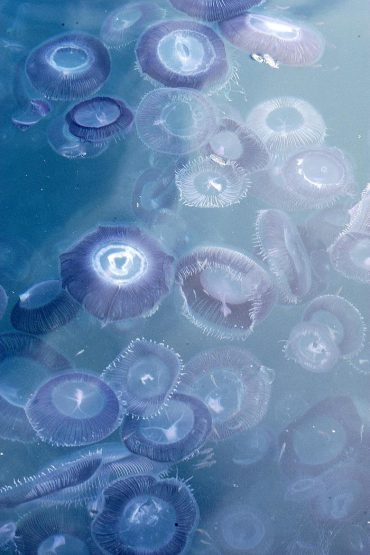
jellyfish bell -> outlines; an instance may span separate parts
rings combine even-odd
[[[261,4],[261,0],[229,0],[227,3],[219,0],[170,0],[172,5],[181,12],[183,12],[192,17],[208,21],[219,21],[231,18],[244,13],[251,8],[260,4]]]
[[[98,157],[106,151],[109,145],[109,140],[99,143],[95,143],[83,141],[70,133],[67,123],[63,115],[53,120],[50,124],[47,131],[47,135],[49,146],[59,155],[68,159],[88,159]]]

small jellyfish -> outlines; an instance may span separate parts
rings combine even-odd
[[[202,24],[188,20],[172,21],[160,22],[148,28],[141,37],[136,47],[136,54],[139,66],[143,74],[152,80],[168,87],[181,87],[212,90],[223,86],[228,79],[230,71],[226,51],[222,40],[211,28]]]
[[[21,331],[32,334],[43,334],[57,329],[69,323],[76,315],[80,309],[80,305],[63,289],[59,280],[48,280],[34,285],[19,296],[19,299],[13,308],[11,314],[11,322],[14,328]]]
[[[185,483],[175,479],[158,480],[151,476],[145,475],[116,481],[103,491],[104,503],[103,509],[92,523],[92,534],[98,546],[102,548],[104,552],[113,555],[126,553],[132,555],[180,555],[187,552],[199,520],[199,511],[197,503],[190,490]]]
[[[142,419],[132,418],[126,418],[122,426],[121,433],[125,445],[134,453],[159,462],[177,462],[191,457],[201,448],[209,436],[212,428],[212,420],[208,409],[202,401],[189,395],[175,393],[168,402],[166,409],[150,419],[145,419],[145,412]]]
[[[319,145],[324,141],[326,133],[326,126],[321,116],[314,107],[310,105],[307,101],[292,97],[276,97],[259,104],[250,112],[247,118],[247,126],[253,130],[259,137],[273,156],[287,157],[289,153],[305,146]]]
[[[359,310],[349,301],[338,295],[324,295],[318,297],[310,302],[306,307],[302,317],[303,321],[314,323],[318,322],[328,327],[330,333],[335,342],[338,346],[341,356],[347,358],[351,358],[360,352],[364,346],[366,329],[363,318]]]
[[[8,303],[8,296],[3,286],[0,285],[0,320],[3,318],[7,309]]]
[[[280,296],[280,302],[287,304],[295,304],[301,302],[311,288],[312,282],[312,274],[309,256],[295,224],[285,212],[274,209],[260,211],[256,221],[256,236],[260,255],[267,264],[276,281]]]
[[[27,102],[25,107],[19,112],[15,113],[12,117],[12,122],[14,126],[23,131],[25,131],[29,129],[38,123],[44,118],[48,116],[52,109],[51,105],[47,101],[38,99],[32,99]]]
[[[132,195],[132,208],[135,215],[146,223],[152,223],[159,211],[165,209],[172,209],[176,208],[178,197],[178,192],[175,183],[175,167],[171,166],[163,170],[156,168],[151,168],[143,172],[138,178],[135,183]]]
[[[181,358],[172,348],[160,343],[144,339],[136,339],[109,364],[102,374],[102,379],[110,385],[117,395],[126,413],[139,417],[144,413],[146,418],[150,418],[162,410],[177,388],[181,375],[183,366]]]
[[[147,27],[149,23],[158,19],[162,19],[165,14],[164,10],[154,2],[150,1],[138,1],[136,2],[129,2],[121,6],[109,13],[102,23],[100,34],[100,38],[109,49],[120,49],[136,41],[138,38]]]
[[[271,394],[271,382],[267,370],[248,350],[236,347],[222,347],[217,349],[207,350],[196,355],[186,364],[183,385],[190,394],[198,397],[206,404],[212,417],[212,429],[211,440],[223,440],[237,433],[251,428],[259,423],[266,414]]]
[[[219,21],[231,18],[244,13],[251,8],[260,4],[261,4],[262,0],[229,0],[226,2],[223,0],[170,0],[171,4],[177,9],[192,17],[208,21]]]
[[[263,425],[257,425],[257,426],[247,430],[238,435],[232,445],[232,459],[233,463],[242,468],[262,463],[271,458],[275,450],[276,444],[274,434],[270,429]]]
[[[305,25],[290,21],[253,13],[246,13],[237,17],[228,19],[220,23],[219,27],[222,34],[234,45],[251,53],[268,54],[275,62],[294,66],[310,66],[319,61],[323,54],[325,46],[324,38],[318,31]]]
[[[333,268],[347,278],[361,283],[370,284],[370,234],[350,230],[341,233],[334,243],[330,246],[329,250],[330,258]]]
[[[55,100],[77,100],[93,94],[100,88],[109,76],[111,63],[109,54],[105,46],[96,38],[91,35],[83,33],[67,33],[50,39],[37,47],[31,52],[26,61],[26,73],[32,85],[47,98]]]
[[[132,125],[134,117],[132,112],[122,100],[105,96],[100,97],[96,97],[85,100],[74,106],[65,116],[70,133],[83,141],[94,143],[104,143],[111,140],[112,138],[117,139],[129,131]]]
[[[109,145],[109,141],[98,143],[85,142],[70,133],[67,123],[62,115],[51,122],[48,128],[47,133],[48,142],[51,148],[59,155],[68,159],[85,159],[96,158],[105,152]]]
[[[138,227],[119,226],[107,227],[100,227],[84,237],[67,252],[61,255],[61,273],[63,285],[74,299],[84,306],[87,311],[103,321],[114,321],[151,315],[157,308],[162,299],[170,292],[173,279],[173,258],[165,253],[157,241]]]
[[[225,339],[246,339],[253,331],[256,325],[268,316],[276,301],[276,291],[273,283],[269,275],[261,266],[245,255],[233,250],[216,247],[204,247],[196,249],[179,261],[176,279],[183,302],[183,314],[206,334]]]
[[[166,154],[179,155],[185,155],[198,150],[207,143],[214,132],[217,126],[215,109],[211,101],[201,93],[195,90],[183,88],[160,88],[147,93],[140,102],[136,112],[135,122],[138,135],[140,139],[149,149]]]
[[[201,157],[186,163],[176,174],[176,184],[180,194],[180,200],[187,206],[202,208],[223,208],[238,203],[247,195],[250,181],[245,170],[235,162],[230,162],[226,165],[220,164],[211,157]]]
[[[42,440],[56,446],[77,446],[95,443],[109,436],[118,426],[121,420],[121,414],[119,402],[113,390],[104,382],[92,374],[80,372],[64,373],[49,380],[36,390],[25,406],[26,413],[31,425]]]
[[[337,363],[340,357],[340,352],[338,346],[329,330],[327,326],[319,323],[301,322],[294,326],[291,331],[288,339],[284,348],[284,354],[288,360],[292,360],[305,369],[315,373],[323,373],[331,371]]]
[[[321,476],[304,476],[296,479],[290,483],[286,489],[284,499],[289,502],[298,503],[305,503],[313,500],[319,495],[322,490],[324,484],[320,477]]]

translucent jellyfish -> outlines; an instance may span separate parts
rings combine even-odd
[[[137,40],[151,22],[164,17],[165,11],[152,1],[138,1],[136,2],[129,2],[121,6],[109,13],[102,23],[100,34],[100,38],[109,49],[118,49],[126,46]]]
[[[66,33],[52,38],[37,47],[31,52],[26,61],[26,73],[32,85],[47,98],[58,100],[69,100],[80,99],[93,94],[100,88],[109,76],[111,63],[109,54],[106,48],[96,37],[83,33]]]
[[[224,2],[223,0],[170,0],[174,7],[190,16],[204,20],[211,21],[219,21],[237,16],[238,15],[244,13],[251,8],[260,4],[262,0],[228,0],[228,2]]]
[[[312,276],[309,256],[296,227],[294,223],[285,212],[274,209],[260,211],[256,221],[256,237],[261,257],[267,264],[276,281],[280,296],[280,301],[285,304],[294,304],[300,302],[310,290],[312,282]]]
[[[29,129],[38,123],[44,118],[48,116],[52,109],[51,105],[47,101],[39,99],[31,99],[23,109],[12,115],[12,122],[14,126],[23,131],[25,131]]]
[[[329,249],[330,259],[334,269],[343,275],[347,278],[363,283],[370,284],[370,234],[353,231],[347,231],[342,233]]]
[[[196,90],[181,88],[161,88],[152,91],[145,95],[139,104],[136,114],[135,121],[138,135],[140,139],[149,149],[166,154],[179,155],[184,155],[198,150],[207,143],[215,130],[217,125],[215,108],[209,99]]]
[[[164,22],[160,22],[148,28],[141,37],[136,47],[136,54],[139,66],[142,72],[151,79],[168,87],[187,87],[197,89],[206,89],[210,90],[222,86],[227,81],[230,71],[226,51],[222,40],[211,28],[196,22],[185,20],[177,21],[169,20]]]
[[[8,296],[3,286],[0,285],[0,320],[3,318],[7,309],[8,301]]]
[[[246,339],[253,331],[256,325],[268,316],[276,301],[276,291],[273,283],[267,272],[250,258],[236,251],[217,247],[205,247],[196,249],[179,261],[176,279],[183,301],[183,314],[206,334],[226,339]]]
[[[178,192],[175,183],[175,168],[171,165],[169,169],[163,170],[156,168],[151,168],[143,172],[138,178],[135,183],[132,195],[132,209],[136,216],[146,223],[151,223],[159,211],[165,209],[172,209],[176,207],[178,198]]]
[[[119,401],[111,388],[104,382],[92,374],[80,372],[62,374],[47,381],[34,393],[25,406],[26,415],[37,434],[42,440],[56,446],[77,446],[95,443],[109,436],[119,425],[121,418]]]
[[[180,194],[180,200],[187,206],[202,208],[221,208],[238,203],[247,195],[250,181],[245,170],[234,162],[230,162],[226,165],[220,164],[211,157],[201,157],[189,162],[176,173],[176,184]]]
[[[284,348],[284,353],[287,359],[294,361],[303,368],[312,372],[319,373],[323,373],[331,371],[337,363],[341,355],[337,344],[331,334],[329,328],[325,325],[319,323],[301,322],[294,326],[291,331],[287,342]]]
[[[289,484],[285,492],[285,496],[284,497],[286,501],[296,503],[305,503],[314,499],[320,494],[324,485],[322,480],[321,480],[320,476],[304,476],[296,479]]]
[[[96,158],[106,151],[109,145],[108,141],[97,143],[85,142],[70,133],[67,123],[62,115],[51,122],[48,128],[47,133],[48,142],[51,148],[59,155],[68,159],[85,159]]]
[[[186,364],[183,383],[187,391],[201,399],[206,404],[212,417],[212,431],[211,438],[215,440],[222,440],[252,427],[259,423],[266,414],[271,394],[271,381],[267,370],[248,350],[236,347],[222,347],[217,349],[207,350],[196,355]]]
[[[287,426],[280,436],[280,462],[285,473],[290,477],[302,477],[317,476],[335,464],[345,460],[351,456],[361,444],[361,428],[362,422],[352,401],[349,397],[329,397],[319,402]]]
[[[255,132],[266,146],[269,152],[275,156],[286,157],[291,152],[306,146],[319,145],[324,141],[326,133],[326,126],[324,121],[316,109],[306,101],[293,97],[276,97],[259,104],[250,112],[247,118],[247,126]]]
[[[128,347],[117,356],[103,372],[102,377],[116,393],[126,413],[139,417],[144,413],[146,417],[151,417],[160,412],[176,390],[180,380],[183,366],[181,358],[172,348],[160,343],[144,339],[136,339],[131,342]]]
[[[102,511],[92,523],[92,533],[96,543],[108,554],[129,553],[133,555],[139,555],[144,553],[148,555],[179,555],[185,553],[191,542],[192,536],[197,526],[199,518],[199,512],[197,503],[191,492],[185,483],[174,479],[158,480],[149,475],[130,478],[116,481],[104,490],[104,506]]]
[[[61,273],[63,285],[71,295],[75,299],[97,318],[106,321],[113,321],[151,315],[157,308],[162,299],[170,292],[173,279],[173,258],[165,253],[157,241],[139,228],[126,226],[100,227],[84,237],[67,252],[61,255]]]
[[[101,96],[88,99],[81,102],[73,107],[66,115],[66,120],[70,133],[84,141],[95,143],[104,143],[114,138],[116,139],[128,132],[132,125],[134,117],[132,112],[122,100],[106,96]]]
[[[195,452],[201,448],[209,436],[212,428],[212,420],[208,409],[203,402],[193,396],[175,393],[169,401],[166,410],[150,419],[144,419],[126,418],[123,423],[121,432],[124,443],[133,453],[161,462],[177,462],[191,457]]]
[[[11,314],[11,322],[14,328],[18,330],[33,334],[43,334],[59,328],[65,325],[72,320],[80,309],[80,305],[62,288],[60,280],[48,280],[34,285],[19,296],[19,299],[13,308]]]
[[[341,356],[349,358],[359,353],[364,346],[366,329],[363,318],[359,310],[349,301],[338,295],[323,295],[311,301],[305,308],[302,318],[305,321],[313,323],[318,322],[328,327],[330,333],[334,340],[338,346]]]
[[[263,55],[268,54],[278,63],[296,66],[307,66],[315,64],[322,56],[325,48],[325,41],[319,32],[305,25],[260,14],[246,13],[237,17],[229,19],[220,23],[221,34],[236,46],[251,53],[255,53]]]
[[[245,467],[262,463],[266,460],[271,458],[275,450],[275,438],[273,433],[270,429],[263,425],[257,425],[257,426],[243,432],[235,438],[235,440],[232,445],[232,451],[233,455],[232,459],[233,463],[241,467]]]

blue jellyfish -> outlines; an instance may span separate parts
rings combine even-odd
[[[269,54],[275,62],[295,66],[307,66],[312,65],[319,61],[323,54],[325,46],[325,40],[319,32],[305,25],[290,21],[253,13],[248,13],[229,19],[220,23],[219,27],[223,36],[236,46],[253,54]]]
[[[112,138],[116,139],[128,132],[131,129],[134,117],[132,112],[122,100],[106,96],[100,96],[85,100],[74,106],[66,115],[66,120],[70,133],[83,141],[95,143],[104,143],[111,140]]]
[[[49,102],[39,99],[30,99],[24,109],[12,115],[12,122],[14,126],[23,131],[28,130],[50,114],[52,108]]]
[[[173,6],[179,10],[193,17],[209,21],[219,21],[231,18],[244,13],[251,8],[260,4],[261,4],[262,0],[229,0],[226,2],[223,0],[170,0]]]
[[[293,97],[276,97],[261,103],[254,107],[248,116],[246,122],[248,127],[252,129],[259,137],[273,156],[287,157],[289,153],[303,147],[321,144],[324,141],[326,133],[326,126],[321,116],[314,107],[310,105],[307,101]]]
[[[285,212],[273,209],[259,211],[256,222],[256,236],[260,255],[267,264],[276,281],[280,296],[280,302],[287,304],[295,304],[302,301],[311,288],[312,276],[309,256],[295,224]]]
[[[79,372],[62,374],[49,380],[36,390],[25,406],[26,415],[37,434],[42,440],[56,446],[77,446],[95,443],[109,436],[118,426],[121,420],[121,414],[119,402],[115,394],[107,384],[95,376],[87,373]]]
[[[276,447],[276,442],[274,434],[268,427],[260,424],[252,428],[240,433],[232,444],[232,460],[235,465],[245,468],[252,465],[259,464],[272,458]]]
[[[207,157],[202,157],[192,160],[183,166],[176,174],[176,184],[180,194],[180,199],[186,206],[202,208],[223,208],[238,203],[247,195],[250,181],[245,170],[235,162],[221,163],[209,156]]]
[[[100,34],[100,38],[109,49],[119,49],[124,47],[137,40],[151,22],[163,18],[165,11],[152,1],[138,1],[136,2],[129,2],[121,6],[109,13],[102,23]]]
[[[266,318],[271,311],[276,301],[276,292],[275,287],[269,275],[261,266],[245,255],[233,250],[217,247],[202,247],[194,250],[179,261],[177,269],[176,279],[183,302],[183,314],[206,334],[226,339],[246,339],[253,331],[256,325]]]
[[[61,273],[63,285],[74,299],[84,306],[86,310],[103,321],[113,321],[151,315],[157,308],[162,299],[170,292],[173,279],[173,258],[165,253],[157,241],[138,227],[119,226],[107,227],[100,227],[84,237],[67,252],[61,255]]]
[[[51,148],[59,155],[68,159],[85,159],[96,158],[106,151],[109,145],[109,141],[98,143],[85,142],[70,133],[67,123],[62,115],[51,122],[48,128],[47,133],[48,142]]]
[[[166,410],[150,419],[125,418],[121,431],[122,438],[126,446],[134,453],[161,462],[177,462],[191,457],[195,452],[201,448],[210,435],[212,424],[211,416],[207,407],[202,401],[189,395],[175,393],[167,404]]]
[[[59,280],[48,280],[34,285],[29,289],[20,295],[19,299],[13,308],[11,314],[11,322],[14,328],[21,331],[32,334],[43,334],[59,328],[65,325],[72,320],[80,309],[80,305],[63,289]]]
[[[370,284],[370,234],[354,231],[346,231],[341,234],[330,247],[329,252],[332,265],[335,270],[349,279],[357,281],[361,283]]]
[[[197,89],[206,89],[211,90],[222,86],[228,79],[230,72],[226,51],[222,40],[211,28],[202,24],[187,20],[171,21],[160,22],[148,28],[141,37],[136,47],[136,54],[139,66],[142,72],[151,79],[168,87],[187,87]]]
[[[175,479],[158,480],[151,476],[145,475],[116,481],[104,490],[104,506],[102,511],[95,519],[92,524],[92,534],[97,544],[107,553],[111,554],[126,553],[132,555],[180,555],[186,552],[198,523],[199,517],[199,511],[197,503],[190,490],[185,483]]]
[[[305,369],[317,373],[323,373],[331,371],[337,363],[340,357],[340,352],[338,346],[329,329],[326,325],[316,322],[300,322],[292,328],[288,339],[283,349],[285,355],[288,360],[292,360]]]
[[[77,100],[93,94],[101,87],[109,76],[111,63],[109,54],[106,48],[96,37],[83,33],[67,33],[53,38],[38,46],[31,52],[26,61],[26,73],[33,87],[46,97],[55,100]]]
[[[212,417],[212,430],[211,439],[216,440],[223,440],[237,433],[250,428],[259,423],[266,414],[271,394],[271,381],[269,372],[248,350],[236,347],[223,347],[215,349],[207,350],[196,355],[186,364],[183,384],[189,393],[198,397],[206,404]]]
[[[161,411],[176,390],[181,377],[183,365],[180,357],[172,348],[160,343],[144,339],[136,339],[109,364],[102,374],[102,379],[107,382],[116,393],[125,412],[131,415],[139,417],[144,414],[147,419]]]
[[[137,179],[134,186],[131,203],[134,214],[145,223],[152,223],[159,211],[165,209],[172,209],[176,208],[178,197],[178,192],[175,183],[175,167],[171,166],[163,170],[156,168],[151,168],[144,171]]]
[[[217,127],[216,111],[211,101],[201,93],[195,90],[183,88],[161,88],[152,91],[145,95],[137,108],[135,120],[137,132],[140,139],[149,149],[166,154],[179,155],[185,155],[198,150],[207,143]]]
[[[3,318],[7,309],[8,303],[8,296],[3,286],[0,285],[0,320]]]

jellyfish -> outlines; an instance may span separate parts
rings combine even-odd
[[[271,394],[271,382],[268,371],[248,350],[236,347],[223,347],[204,351],[196,355],[186,364],[183,385],[189,393],[198,397],[206,404],[212,417],[212,429],[211,440],[223,440],[237,433],[251,428],[259,423],[266,414]]]
[[[324,141],[326,133],[326,126],[321,116],[314,107],[310,105],[307,101],[293,97],[276,97],[261,103],[252,109],[247,118],[246,125],[254,131],[266,146],[272,156],[286,158],[291,152],[302,148],[320,144]]]
[[[96,543],[108,554],[127,553],[134,555],[139,555],[143,553],[150,555],[179,555],[186,552],[190,544],[199,520],[199,511],[197,503],[192,493],[185,483],[176,479],[158,480],[150,475],[144,475],[116,481],[103,491],[104,505],[102,512],[95,518],[92,524],[92,533]]]
[[[84,237],[67,252],[61,255],[61,273],[63,285],[72,297],[85,307],[87,311],[102,321],[113,321],[151,315],[158,307],[161,301],[170,291],[173,279],[173,258],[165,253],[157,241],[138,227],[119,226],[111,227],[100,227]]]
[[[181,377],[183,366],[180,356],[169,346],[146,339],[136,339],[109,364],[102,374],[102,378],[116,393],[122,405],[124,411],[130,415],[140,417],[144,413],[146,418],[150,418],[161,411],[176,390]]]
[[[175,183],[175,167],[171,166],[163,171],[157,168],[151,168],[143,172],[136,181],[132,195],[132,208],[135,215],[146,223],[152,223],[159,211],[165,209],[172,209],[176,208],[178,197],[178,192]]]
[[[370,234],[353,231],[346,231],[341,233],[335,242],[330,246],[329,250],[330,258],[332,265],[335,270],[349,279],[357,281],[361,283],[370,284]]]
[[[319,476],[305,476],[299,477],[292,481],[288,486],[285,492],[284,499],[289,502],[300,503],[305,503],[314,500],[321,492],[324,484]]]
[[[47,333],[63,326],[70,322],[76,315],[80,309],[80,305],[62,288],[60,280],[48,280],[34,285],[19,296],[19,299],[13,308],[11,314],[11,321],[14,328],[24,332],[37,335]]]
[[[276,447],[274,433],[267,426],[259,424],[259,425],[240,433],[235,439],[232,445],[232,459],[233,463],[240,467],[244,468],[253,465],[261,464],[272,457]]]
[[[68,159],[85,159],[96,158],[105,152],[109,145],[109,141],[102,143],[98,143],[84,142],[69,132],[68,125],[63,116],[60,116],[52,121],[48,128],[47,133],[48,144],[56,154]]]
[[[228,249],[216,247],[202,247],[194,250],[180,260],[177,269],[176,279],[183,301],[183,314],[206,334],[225,339],[246,339],[253,331],[256,325],[268,316],[276,301],[276,291],[273,283],[268,273],[253,260],[241,253]]]
[[[351,399],[345,396],[326,398],[316,404],[288,425],[286,429],[281,433],[279,441],[281,448],[280,462],[285,473],[290,477],[302,477],[317,476],[335,464],[344,461],[352,455],[361,444],[361,419]]]
[[[363,318],[359,310],[349,301],[338,295],[324,295],[318,297],[310,302],[305,309],[302,317],[303,321],[314,323],[318,322],[328,327],[330,333],[338,347],[342,357],[350,358],[358,354],[364,346],[366,329]]]
[[[166,154],[177,155],[185,155],[198,150],[207,143],[217,127],[216,111],[211,101],[201,93],[195,90],[183,88],[160,88],[147,93],[140,102],[136,112],[135,122],[138,135],[143,144],[152,150]]]
[[[340,357],[340,352],[336,342],[327,326],[317,322],[300,322],[292,328],[287,342],[283,350],[285,355],[288,360],[292,360],[305,369],[315,373],[323,373],[331,371],[337,363]]]
[[[265,260],[271,272],[275,277],[280,296],[280,302],[287,304],[295,304],[301,302],[312,286],[312,276],[309,256],[295,225],[288,215],[282,211],[274,209],[260,211],[256,221],[256,237],[261,257]]]
[[[8,296],[6,292],[6,291],[2,285],[0,285],[0,320],[3,318],[7,309],[8,301]]]
[[[192,160],[182,167],[176,174],[176,184],[180,194],[180,200],[186,205],[191,207],[206,208],[223,208],[240,202],[247,194],[250,181],[244,169],[236,163],[232,161],[227,164],[220,164],[210,156],[208,157],[202,157]]]
[[[140,419],[127,417],[123,423],[121,431],[122,439],[129,450],[136,454],[147,457],[152,460],[162,462],[176,462],[190,458],[201,448],[210,435],[212,424],[211,416],[207,407],[201,400],[189,395],[175,393],[168,402],[166,409],[150,419],[145,419],[145,412]]]
[[[52,108],[49,102],[39,99],[32,99],[27,102],[25,107],[20,111],[12,115],[12,122],[14,126],[23,131],[28,130],[50,114]]]
[[[139,1],[127,3],[108,13],[102,24],[99,36],[108,49],[119,49],[127,46],[138,39],[138,38],[147,27],[149,23],[158,19],[162,19],[165,14],[165,10],[152,1]]]
[[[131,129],[134,117],[132,112],[127,106],[123,100],[106,96],[101,96],[92,98],[83,101],[73,107],[66,115],[66,120],[70,133],[83,141],[95,143],[104,143],[111,140],[112,138],[117,139],[125,134]]]
[[[64,373],[49,380],[38,388],[26,404],[25,409],[27,417],[40,439],[52,445],[61,446],[77,446],[95,443],[107,437],[119,426],[121,419],[121,414],[119,402],[113,390],[104,382],[94,375],[80,372]]]
[[[324,38],[318,31],[305,25],[290,21],[255,13],[246,13],[237,17],[228,19],[219,24],[220,31],[232,44],[252,54],[255,53],[263,55],[268,54],[275,62],[295,66],[308,66],[313,65],[319,61],[323,54],[325,46]]]
[[[260,5],[262,0],[228,0],[228,2],[224,2],[223,0],[170,0],[171,4],[177,9],[185,13],[189,16],[209,21],[219,21],[231,18],[244,13],[251,8]]]
[[[160,22],[148,28],[141,37],[136,47],[136,54],[140,71],[152,80],[168,87],[183,87],[197,89],[206,89],[210,90],[222,87],[229,78],[230,71],[226,51],[222,40],[211,27],[195,22],[186,20],[176,21],[171,20]]]

